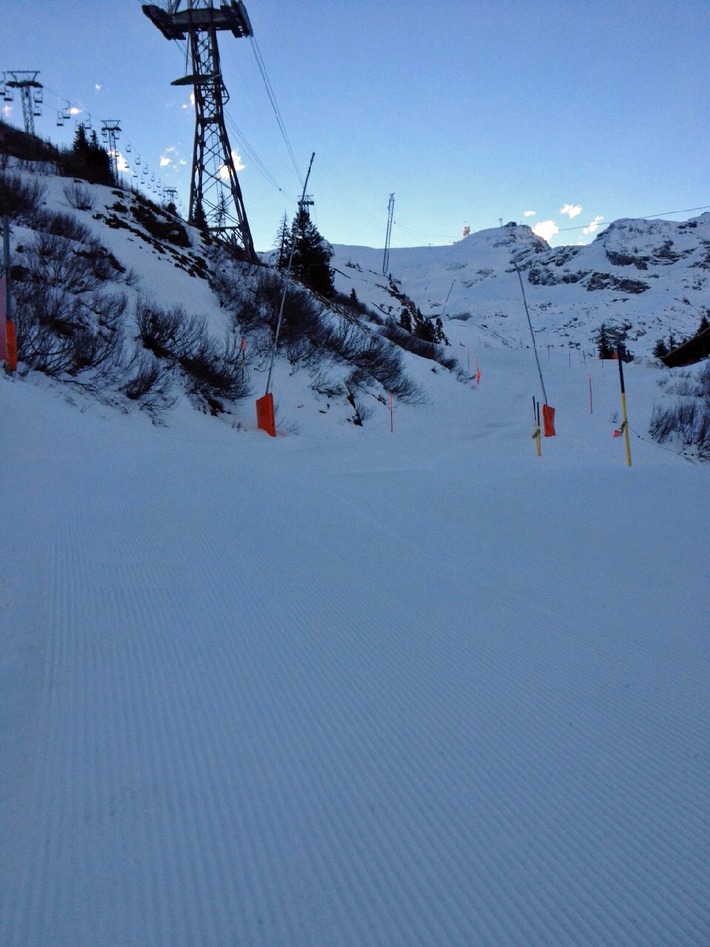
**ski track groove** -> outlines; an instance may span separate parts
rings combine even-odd
[[[237,485],[234,510],[211,506],[208,479],[178,523],[156,485],[85,494],[54,523],[46,616],[50,628],[40,737],[24,826],[34,845],[13,888],[12,921],[0,927],[7,947],[124,947],[134,945],[346,945],[531,944],[700,945],[708,931],[707,913],[692,886],[706,871],[697,835],[708,825],[674,807],[673,827],[657,825],[655,799],[700,785],[687,751],[702,744],[704,708],[685,718],[685,771],[662,765],[640,741],[650,712],[665,748],[684,736],[659,711],[664,673],[683,681],[685,670],[668,649],[669,664],[653,672],[638,658],[639,697],[625,709],[614,673],[615,644],[597,637],[591,617],[577,616],[576,627],[514,588],[506,602],[468,568],[477,546],[463,534],[453,537],[461,561],[390,529],[382,505],[344,490],[344,481],[327,481],[337,522],[312,528],[322,513],[295,505],[272,476],[273,504],[266,517],[251,504],[247,484]],[[112,504],[105,549],[90,545],[91,520],[108,501]],[[359,563],[341,544],[346,530],[373,543],[372,560]],[[291,549],[292,573],[274,575],[269,555],[277,545]],[[229,530],[234,532],[235,561],[221,558]],[[569,771],[581,742],[586,749],[584,769]],[[592,681],[584,674],[584,660],[607,670]],[[659,706],[649,703],[649,692],[657,685]],[[181,543],[190,530],[190,557]],[[243,519],[262,528],[238,529]],[[579,849],[587,850],[581,877]]]

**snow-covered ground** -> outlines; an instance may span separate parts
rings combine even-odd
[[[531,396],[540,394],[532,352],[480,348],[478,331],[463,323],[449,338],[466,368],[479,358],[481,385],[461,384],[429,362],[411,363],[427,393],[426,404],[392,406],[375,400],[364,429],[345,421],[342,406],[302,407],[301,376],[278,361],[274,381],[280,437],[254,431],[253,402],[244,404],[240,429],[179,405],[157,429],[142,414],[126,415],[27,379],[0,377],[2,610],[0,621],[0,940],[3,947],[277,947],[507,945],[705,945],[710,943],[708,704],[708,471],[651,442],[645,435],[661,369],[643,362],[626,366],[633,467],[626,466],[624,439],[611,437],[620,420],[618,367],[542,350],[542,366],[558,429],[536,457]]]

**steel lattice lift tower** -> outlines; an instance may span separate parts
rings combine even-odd
[[[172,85],[191,85],[194,90],[196,119],[188,220],[229,244],[242,250],[250,261],[258,262],[226,129],[223,108],[230,98],[221,75],[217,31],[230,30],[236,38],[253,36],[253,32],[244,4],[239,0],[231,0],[214,7],[211,0],[187,0],[186,9],[179,10],[181,0],[172,1],[165,10],[155,5],[142,5],[143,12],[169,40],[189,40],[191,74],[174,81]]]
[[[40,115],[43,92],[43,85],[36,79],[40,71],[11,71],[6,74],[4,85],[8,89],[19,88],[22,102],[25,133],[35,135],[34,117]],[[5,98],[11,101],[11,93],[6,93]]]

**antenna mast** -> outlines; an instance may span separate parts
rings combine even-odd
[[[180,0],[168,3],[167,11],[155,5],[142,5],[143,12],[167,39],[178,40],[189,38],[191,73],[174,81],[172,85],[193,86],[196,118],[188,221],[231,245],[241,248],[249,261],[258,262],[238,180],[235,164],[226,129],[223,107],[230,99],[222,78],[217,37],[218,31],[230,30],[236,38],[253,36],[253,32],[244,4],[239,0],[224,0],[217,9],[210,0],[187,0],[186,8],[180,11]]]
[[[389,198],[388,209],[388,218],[384,251],[383,262],[383,275],[387,275],[389,263],[389,255],[394,209],[394,193],[391,193]]]

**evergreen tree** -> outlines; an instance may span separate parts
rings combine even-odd
[[[285,269],[288,264],[288,257],[290,250],[290,233],[286,214],[285,212],[276,235],[274,243],[274,247],[278,252],[277,260],[276,264],[279,269]]]
[[[72,152],[76,173],[95,183],[114,184],[110,158],[108,153],[99,142],[95,129],[88,136],[85,124],[81,123],[77,126],[74,139]]]
[[[664,356],[668,354],[668,347],[665,341],[660,337],[656,342],[653,349],[653,355],[658,358],[662,358]]]
[[[332,269],[329,262],[334,252],[318,231],[306,208],[300,208],[289,231],[283,225],[276,238],[280,242],[278,267],[284,269],[287,265],[293,249],[292,266],[292,275],[306,287],[323,296],[330,298],[335,294]]]
[[[614,340],[609,332],[605,323],[602,323],[597,335],[596,340],[600,359],[607,359],[612,358],[615,352]]]

